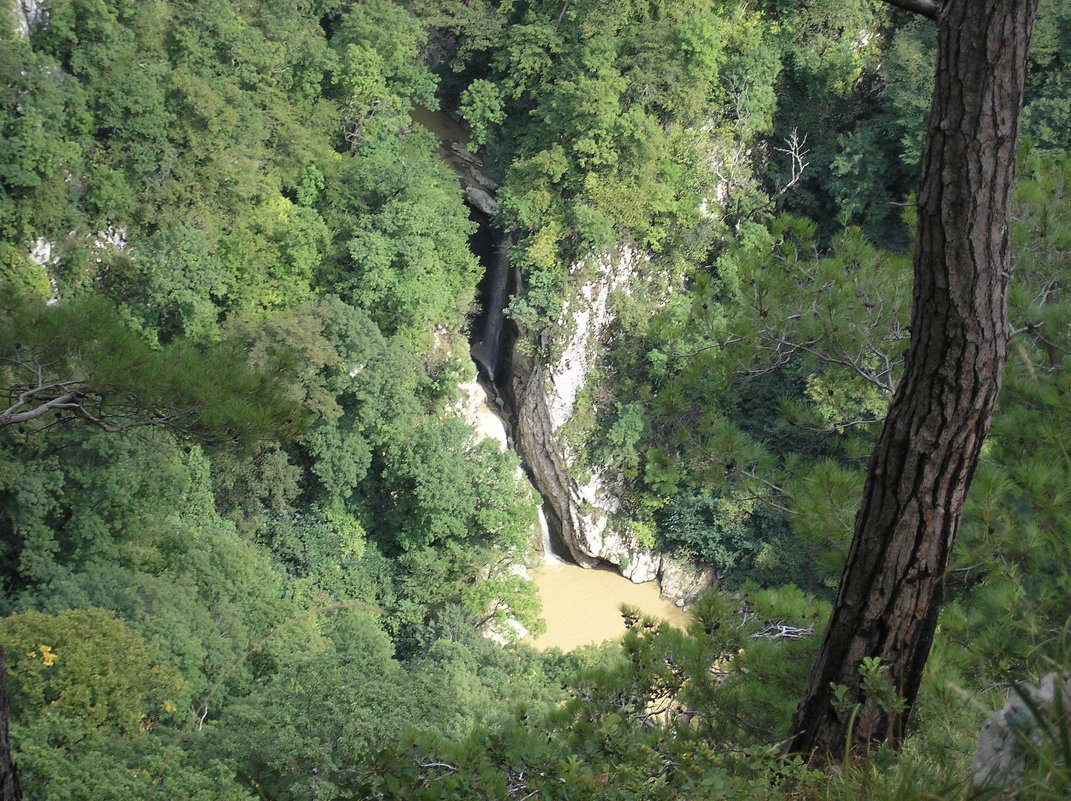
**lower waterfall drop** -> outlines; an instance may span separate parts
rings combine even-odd
[[[544,560],[544,564],[557,564],[563,561],[554,553],[549,526],[541,503],[537,508],[537,513],[538,523],[541,534],[541,542]]]

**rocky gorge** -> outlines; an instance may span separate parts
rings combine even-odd
[[[591,371],[597,366],[614,313],[614,294],[631,292],[644,281],[645,255],[625,244],[575,264],[570,272],[576,277],[556,327],[536,334],[503,314],[512,296],[523,287],[524,277],[507,263],[512,237],[492,226],[499,209],[493,193],[498,186],[484,174],[482,159],[468,151],[459,124],[444,113],[419,110],[413,120],[441,136],[440,154],[458,176],[467,202],[483,228],[482,258],[489,272],[483,283],[480,317],[472,322],[472,354],[480,373],[480,383],[507,424],[509,444],[515,449],[533,486],[543,500],[543,510],[555,547],[584,569],[608,565],[636,584],[658,580],[662,596],[680,606],[687,605],[717,580],[715,569],[652,550],[641,542],[621,508],[616,477],[582,463],[581,455],[563,436],[563,430],[572,417]]]

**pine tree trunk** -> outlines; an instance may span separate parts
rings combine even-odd
[[[9,717],[5,678],[5,655],[3,645],[0,643],[0,801],[20,801],[21,795],[17,772],[11,758],[8,724]]]
[[[1038,0],[947,0],[938,11],[939,38],[935,86],[919,188],[911,336],[904,373],[870,462],[863,500],[831,620],[806,694],[793,719],[789,749],[820,763],[843,752],[846,742],[855,747],[882,740],[897,746],[905,730],[935,632],[948,557],[956,536],[963,505],[997,399],[1007,348],[1008,217],[1028,44]],[[891,690],[908,702],[903,712],[862,693],[859,669],[864,657],[880,657]],[[847,687],[846,702],[833,707],[833,684]]]

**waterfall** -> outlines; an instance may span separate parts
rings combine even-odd
[[[473,345],[472,352],[473,356],[486,372],[489,379],[495,383],[501,352],[501,337],[504,318],[503,311],[508,301],[508,273],[509,267],[508,252],[511,242],[509,236],[497,237],[487,276],[487,281],[479,331],[479,340]]]
[[[544,559],[544,563],[549,564],[559,563],[562,561],[554,552],[548,523],[541,503],[537,508],[538,523],[541,534],[541,540]]]

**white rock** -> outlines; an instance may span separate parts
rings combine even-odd
[[[629,292],[642,280],[658,286],[669,283],[666,275],[651,275],[647,257],[626,246],[617,254],[572,266],[572,274],[595,274],[566,302],[558,328],[570,332],[558,359],[546,367],[536,359],[515,354],[513,388],[519,423],[517,432],[523,456],[549,508],[560,522],[562,537],[576,563],[589,568],[605,562],[616,565],[624,576],[638,584],[657,579],[669,568],[671,576],[668,586],[663,583],[663,594],[685,604],[713,583],[713,571],[699,571],[684,581],[678,561],[649,552],[629,529],[613,522],[621,506],[615,484],[620,479],[596,468],[582,484],[574,476],[590,468],[562,441],[559,432],[575,412],[577,399],[604,346],[606,333],[613,318],[611,299],[615,291]]]
[[[54,243],[42,238],[38,238],[33,248],[30,252],[29,257],[34,263],[41,267],[48,267],[53,266],[58,263],[58,257],[53,255]]]
[[[14,7],[18,33],[21,38],[28,38],[31,29],[46,22],[48,10],[46,0],[16,0]]]
[[[120,252],[125,252],[128,246],[127,237],[127,232],[125,228],[108,225],[105,229],[97,233],[93,243],[94,248],[101,249],[108,248],[116,250]]]
[[[548,371],[551,390],[548,394],[548,407],[553,430],[558,431],[571,417],[575,409],[577,397],[601,349],[598,345],[613,317],[610,311],[610,301],[614,292],[620,289],[627,291],[636,274],[638,264],[649,260],[630,247],[624,247],[619,254],[596,259],[597,279],[580,286],[576,302],[565,302],[559,326],[571,330],[572,334],[557,362]],[[574,265],[573,272],[577,271],[581,265]]]
[[[489,439],[497,441],[502,451],[508,450],[509,444],[506,426],[500,415],[492,409],[486,390],[476,379],[458,385],[463,397],[447,409],[462,419],[473,431],[478,441]]]

